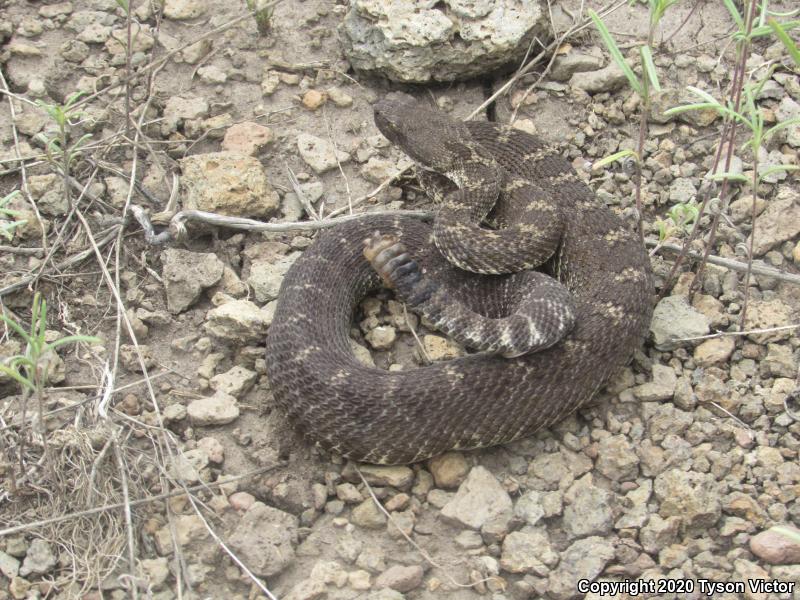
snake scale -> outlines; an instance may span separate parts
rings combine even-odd
[[[331,451],[356,460],[382,464],[409,464],[450,450],[484,447],[509,442],[553,424],[586,402],[632,354],[644,336],[650,321],[652,284],[649,260],[636,234],[592,193],[557,150],[529,133],[487,122],[460,122],[415,101],[403,98],[379,101],[374,108],[376,124],[383,134],[418,163],[420,177],[441,201],[432,225],[408,217],[367,215],[322,232],[285,275],[266,345],[267,374],[275,401],[306,436]],[[363,296],[382,285],[394,288],[398,298],[476,353],[399,372],[365,366],[354,358],[349,334],[354,313]]]

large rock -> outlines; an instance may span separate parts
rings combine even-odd
[[[771,249],[788,240],[793,239],[800,233],[800,204],[795,201],[794,195],[787,186],[781,189],[773,200],[769,201],[766,208],[756,221],[755,236],[753,243],[753,252],[755,256],[761,256]]]
[[[199,253],[173,248],[163,250],[161,255],[164,283],[166,290],[168,310],[174,315],[184,311],[198,299],[203,290],[216,284],[223,276],[224,264],[214,253]]]
[[[292,515],[266,505],[257,501],[250,507],[236,527],[229,541],[232,548],[256,575],[263,577],[271,577],[279,573],[293,561],[298,540],[298,519]]]
[[[800,530],[787,526],[776,526],[757,534],[750,539],[750,548],[754,555],[766,562],[772,564],[795,564],[800,563]]]
[[[450,523],[473,529],[480,529],[486,522],[505,514],[510,515],[512,510],[512,502],[507,492],[490,472],[482,466],[476,466],[470,472],[466,480],[462,483],[454,497],[444,506],[441,513],[443,518]]]
[[[655,308],[650,327],[650,332],[653,337],[656,348],[660,350],[672,350],[681,344],[676,340],[701,336],[709,333],[709,325],[707,317],[688,304],[687,300],[682,296],[674,295],[663,298]]]
[[[253,157],[229,152],[216,152],[185,157],[180,162],[183,173],[182,184],[186,192],[184,208],[218,213],[230,216],[253,217],[262,217],[279,207],[279,197],[268,181],[259,161]]]
[[[714,525],[721,515],[721,509],[719,487],[713,476],[708,473],[700,473],[677,468],[665,472],[657,476],[654,485],[654,493],[661,503],[659,513],[663,518],[679,517],[688,530],[703,531]]]
[[[549,38],[550,28],[541,0],[445,0],[441,2],[412,0],[350,0],[350,10],[340,28],[340,39],[347,58],[356,70],[378,74],[395,81],[419,83],[468,79],[491,71],[522,58],[534,37],[543,40]]]

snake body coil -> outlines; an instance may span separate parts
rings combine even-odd
[[[267,373],[275,400],[308,437],[330,450],[359,461],[388,464],[412,463],[448,450],[483,447],[509,442],[557,422],[587,401],[630,356],[645,334],[651,314],[651,278],[648,258],[636,235],[593,194],[559,153],[530,134],[489,123],[461,123],[412,101],[378,102],[375,119],[384,134],[420,164],[444,176],[455,185],[445,185],[439,176],[434,184],[443,201],[432,226],[409,218],[367,216],[323,232],[294,264],[284,279],[267,341]],[[351,352],[349,329],[356,305],[383,281],[396,289],[398,296],[457,340],[483,352],[406,371],[392,372],[361,365]]]

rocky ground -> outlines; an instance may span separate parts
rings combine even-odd
[[[36,288],[49,300],[47,340],[78,333],[100,337],[52,355],[43,404],[36,408],[9,378],[0,379],[1,524],[0,539],[0,598],[125,598],[134,581],[142,598],[249,598],[271,594],[280,599],[578,598],[578,581],[664,581],[651,597],[704,597],[699,583],[767,579],[800,584],[800,541],[774,528],[800,523],[800,427],[794,410],[800,344],[793,328],[800,312],[800,286],[758,273],[751,281],[746,327],[768,331],[681,341],[737,328],[744,297],[742,273],[709,264],[697,293],[690,297],[693,270],[686,270],[658,304],[646,346],[596,401],[551,430],[502,448],[450,454],[410,467],[357,466],[318,451],[296,435],[273,407],[262,354],[282,276],[313,239],[312,230],[263,233],[190,225],[186,241],[150,245],[134,220],[118,225],[138,205],[162,226],[178,206],[279,223],[360,211],[429,207],[411,180],[375,188],[406,167],[407,159],[388,145],[371,121],[370,103],[395,88],[430,98],[454,116],[465,117],[511,74],[484,75],[487,68],[523,58],[531,38],[547,42],[550,22],[528,2],[422,2],[399,19],[384,3],[368,1],[283,0],[263,33],[243,7],[215,0],[166,0],[163,12],[146,2],[131,2],[133,40],[128,53],[125,5],[105,0],[46,2],[1,0],[0,197],[22,188],[8,205],[22,221],[0,251],[2,307],[25,324]],[[587,29],[566,39],[547,77],[531,90],[536,74],[525,77],[496,103],[496,118],[555,141],[604,202],[633,219],[633,180],[622,166],[590,171],[591,162],[637,144],[640,104],[594,34]],[[719,94],[733,73],[732,24],[721,2],[671,8],[659,33],[655,59],[664,91],[657,95],[644,158],[645,231],[652,240],[668,208],[698,198],[714,159],[721,123],[709,110],[669,119],[659,113],[687,99],[687,84]],[[353,324],[353,349],[360,360],[384,369],[410,368],[465,353],[383,292],[364,300]],[[800,266],[798,176],[777,171],[758,188],[755,263],[793,275]],[[781,62],[757,99],[767,124],[800,117],[800,80],[779,42],[759,38],[747,66],[756,73]],[[720,223],[713,254],[742,262],[752,230],[751,197],[737,190]],[[627,53],[646,33],[646,7],[624,5],[605,20]],[[788,127],[762,150],[761,164],[797,164],[800,127]],[[40,526],[38,520],[167,493],[183,486],[193,491],[133,505],[129,523],[121,507]],[[78,89],[85,94],[58,149],[46,145],[60,133],[54,107]],[[554,2],[550,12],[557,31],[566,31],[582,3]],[[661,249],[652,258],[660,292],[675,256]],[[722,598],[800,598],[800,594],[748,591],[715,594]],[[21,353],[20,339],[9,331],[0,338],[0,357]],[[749,175],[754,167],[749,153],[738,149],[730,170]],[[128,63],[153,75],[123,86]],[[60,147],[73,156],[65,182]],[[685,594],[673,587],[680,578],[694,582]],[[455,74],[472,78],[467,83],[447,83]],[[30,414],[47,413],[43,426]],[[456,50],[444,57],[443,40]]]

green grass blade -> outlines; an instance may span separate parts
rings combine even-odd
[[[708,177],[715,181],[726,180],[734,182],[748,183],[749,179],[741,173],[727,172],[712,174]]]
[[[781,165],[777,165],[771,166],[759,172],[758,177],[760,181],[766,177],[774,173],[794,171],[800,170],[800,166],[796,165],[789,165],[783,164]]]
[[[1,320],[15,331],[26,343],[30,343],[31,339],[30,334],[23,329],[17,322],[3,314],[0,314],[0,320]]]
[[[640,48],[642,58],[643,70],[647,76],[653,88],[657,91],[661,91],[661,89],[658,78],[656,67],[654,63],[651,50],[648,45],[645,45]]]
[[[0,373],[4,374],[10,378],[14,380],[22,386],[29,389],[31,391],[35,391],[35,388],[31,382],[15,370],[14,370],[0,364]]]
[[[591,8],[588,13],[598,30],[612,58],[625,75],[634,91],[643,97],[643,86],[631,68],[627,63],[613,38],[603,22],[598,15]]]
[[[800,50],[789,35],[784,27],[774,19],[770,17],[768,24],[775,33],[776,37],[781,41],[786,48],[795,64],[800,66]]]
[[[630,149],[626,149],[615,153],[601,159],[597,161],[592,164],[592,169],[596,170],[606,166],[614,162],[630,156],[636,157],[636,152]],[[638,163],[638,157],[637,160]]]
[[[55,341],[48,345],[50,349],[54,350],[66,344],[83,342],[88,343],[98,343],[101,341],[100,338],[89,336],[77,335],[72,336],[68,336]]]
[[[744,21],[741,15],[732,0],[722,0],[731,15],[737,26],[741,33],[745,30],[745,26]]]

